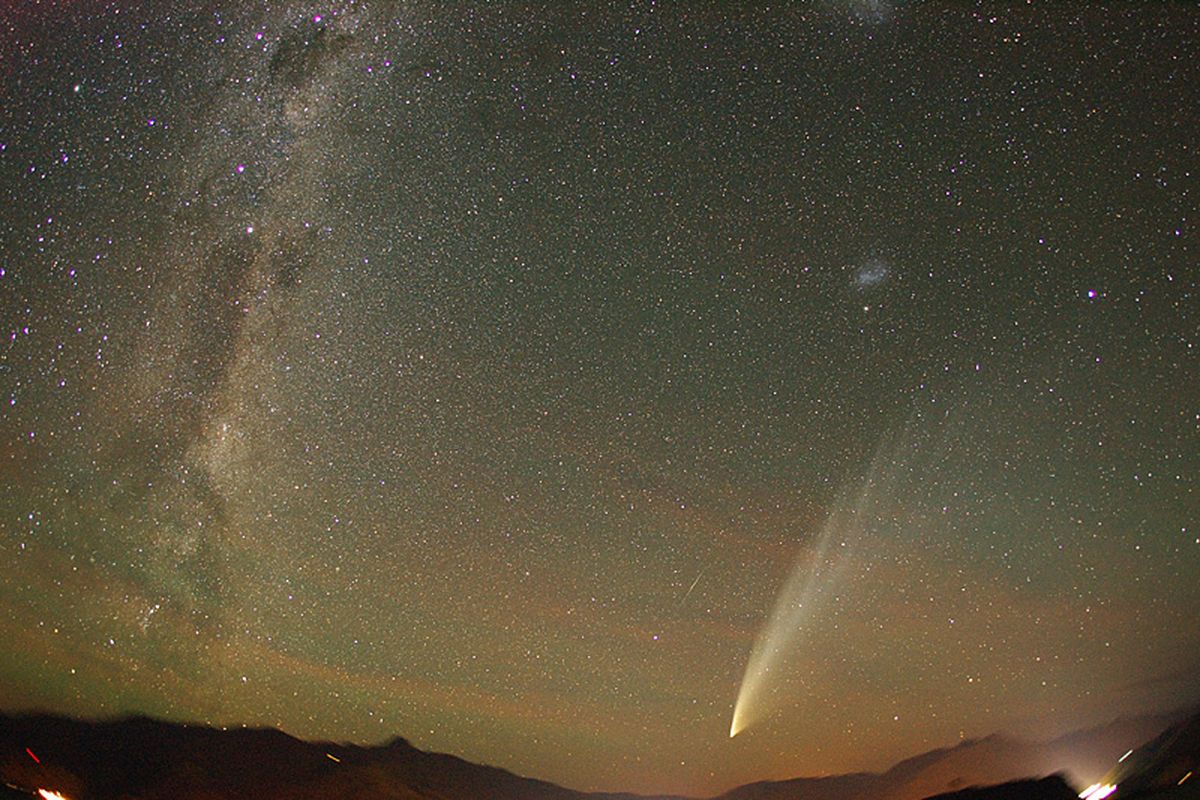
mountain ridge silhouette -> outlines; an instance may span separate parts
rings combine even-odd
[[[104,720],[87,720],[46,713],[0,714],[0,778],[14,787],[56,789],[72,800],[225,800],[265,796],[287,800],[324,800],[328,798],[390,798],[394,800],[465,800],[482,796],[496,800],[690,800],[677,795],[642,795],[620,792],[583,792],[448,754],[421,750],[399,735],[378,746],[302,740],[274,728],[222,728],[165,721],[141,715]],[[1115,762],[1125,750],[1150,741],[1180,718],[1180,713],[1121,720],[1039,744],[996,734],[915,755],[882,772],[760,781],[738,786],[715,796],[715,800],[915,800],[983,785],[993,785],[1071,771],[1056,753],[1060,743],[1069,743],[1075,758],[1087,763]],[[1076,782],[1091,776],[1072,776]]]

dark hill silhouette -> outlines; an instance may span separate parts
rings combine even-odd
[[[1038,780],[1021,780],[988,787],[975,787],[936,796],[928,800],[1077,800],[1077,794],[1060,775],[1054,775]]]
[[[0,717],[0,779],[18,788],[52,787],[73,800],[227,800],[268,797],[280,800],[373,799],[408,800],[683,800],[679,798],[644,798],[630,794],[583,793],[493,767],[474,764],[452,755],[423,752],[400,737],[380,747],[301,741],[277,730],[244,728],[221,730],[138,717],[96,722],[39,714]],[[1047,774],[1063,767],[1052,763],[1055,752],[1069,745],[1073,757],[1096,763],[1114,764],[1126,748],[1145,741],[1168,722],[1133,742],[1151,722],[1123,721],[1041,746],[995,735],[912,757],[881,774],[859,774],[750,783],[720,795],[722,800],[918,800],[950,791]]]
[[[817,779],[812,778],[759,782],[736,788],[722,795],[720,800],[917,800],[974,786],[988,786],[1061,772],[1067,773],[1066,778],[1081,787],[1099,778],[1131,747],[1147,740],[1182,716],[1176,713],[1118,720],[1097,728],[1076,732],[1049,742],[1036,744],[998,735],[962,742],[955,746],[926,752],[900,762],[882,774],[860,774]]]
[[[273,729],[219,729],[170,723],[139,717],[113,721],[89,722],[48,715],[0,717],[0,777],[19,786],[60,788],[72,799],[138,798],[142,800],[208,800],[269,797],[278,800],[324,800],[328,798],[387,798],[391,800],[452,800],[481,797],[538,800],[635,800],[635,795],[579,793],[544,781],[520,777],[500,768],[473,764],[454,756],[420,751],[400,737],[381,747],[305,742]],[[38,765],[24,750],[30,748],[41,761]]]
[[[785,798],[802,798],[806,800],[843,800],[850,798],[876,796],[883,786],[880,774],[856,773],[847,775],[817,778],[799,778],[782,781],[765,781],[743,785],[720,795],[716,800],[781,800]]]
[[[1171,726],[1156,737],[1137,748],[1105,776],[1104,782],[1119,786],[1113,800],[1126,800],[1156,798],[1171,798],[1178,800],[1185,798],[1200,798],[1200,714]]]

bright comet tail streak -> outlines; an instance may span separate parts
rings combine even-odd
[[[877,519],[882,504],[894,496],[893,485],[911,465],[897,455],[913,452],[911,430],[903,448],[889,447],[887,438],[879,449],[857,492],[847,492],[838,500],[814,541],[814,545],[799,561],[779,593],[771,614],[752,648],[735,703],[729,734],[731,739],[771,711],[767,701],[779,695],[779,683],[788,673],[788,657],[796,652],[815,614],[833,600],[839,579],[848,565],[855,544],[862,539],[865,527]]]
[[[762,698],[783,669],[782,657],[794,651],[803,635],[806,622],[832,593],[844,556],[839,550],[847,547],[844,538],[846,520],[834,513],[822,528],[813,553],[799,562],[778,596],[773,612],[752,648],[736,701],[729,734],[731,739],[761,717],[766,710]],[[837,549],[829,547],[835,536],[839,539]]]

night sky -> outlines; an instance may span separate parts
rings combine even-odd
[[[273,725],[300,737],[377,743],[394,737],[574,787],[712,793],[752,780],[882,768],[909,754],[1002,730],[1036,737],[1200,699],[1200,242],[1197,231],[1200,111],[1200,12],[1193,4],[980,6],[834,1],[737,10],[725,4],[272,3],[7,3],[0,24],[0,637],[0,707],[107,716],[134,712],[221,725]],[[751,724],[728,736],[745,677]]]

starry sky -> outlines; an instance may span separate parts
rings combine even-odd
[[[1196,219],[1200,93],[1200,13],[1191,4],[915,4],[856,2],[766,5],[619,3],[83,3],[7,3],[0,27],[0,541],[0,708],[278,726],[296,736],[375,743],[394,737],[578,788],[713,793],[753,780],[882,768],[909,754],[1002,730],[1038,736],[1200,699],[1200,269]],[[731,740],[730,721],[748,661],[782,596],[788,631],[755,700],[755,723]],[[815,575],[801,609],[784,588]]]

